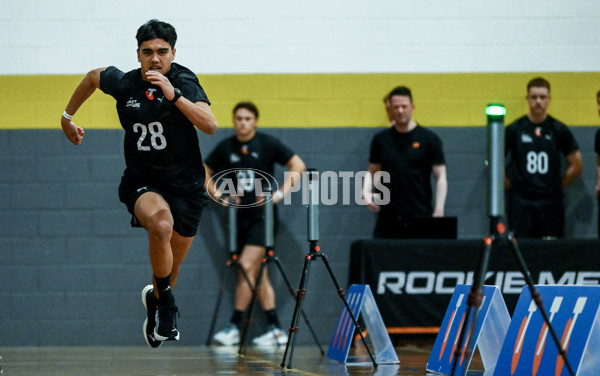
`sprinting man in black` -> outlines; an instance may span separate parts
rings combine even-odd
[[[217,128],[217,122],[210,109],[210,103],[195,74],[188,69],[174,62],[177,33],[171,24],[152,19],[139,28],[136,35],[138,45],[137,54],[141,67],[125,73],[113,66],[95,69],[89,72],[75,90],[61,118],[61,125],[67,138],[75,145],[81,144],[85,131],[71,120],[83,103],[98,89],[114,97],[121,125],[125,131],[124,150],[126,166],[119,188],[119,197],[132,215],[132,226],[145,228],[148,232],[150,261],[153,272],[152,284],[142,289],[142,300],[148,312],[142,329],[146,342],[152,347],[159,347],[163,341],[180,339],[176,324],[178,309],[171,289],[175,285],[180,267],[193,241],[207,197],[204,187],[205,175],[195,127],[208,134],[213,134]]]

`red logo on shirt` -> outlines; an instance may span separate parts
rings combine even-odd
[[[248,145],[243,145],[241,148],[241,153],[245,155],[249,154],[248,153]]]
[[[416,141],[414,142],[413,142],[412,146],[415,150],[416,149],[420,148],[420,143]]]
[[[536,127],[534,131],[535,134],[538,138],[542,136],[542,128],[540,127]]]
[[[154,99],[154,95],[153,95],[156,90],[156,89],[151,88],[147,90],[145,94],[146,94],[146,95],[149,100],[153,100]]]

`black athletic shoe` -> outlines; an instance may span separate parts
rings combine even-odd
[[[176,321],[176,317],[179,315],[178,308],[174,305],[159,305],[156,314],[155,319],[156,323],[154,331],[154,339],[161,341],[174,340],[179,340],[179,333],[177,329]]]
[[[150,347],[155,348],[161,346],[162,342],[155,339],[154,336],[154,329],[156,325],[155,317],[157,309],[157,300],[154,296],[153,289],[153,285],[147,285],[142,291],[142,301],[147,311],[147,316],[143,324],[143,332],[145,340]]]

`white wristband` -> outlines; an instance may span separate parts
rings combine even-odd
[[[274,195],[274,197],[278,197],[276,198],[282,199],[284,196],[283,192],[281,190],[277,190]]]
[[[72,120],[73,116],[74,115],[70,115],[65,111],[67,110],[65,110],[62,115],[65,118],[69,120]]]

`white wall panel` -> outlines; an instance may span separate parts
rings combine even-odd
[[[0,74],[81,74],[95,67],[113,64],[125,69],[135,68],[135,31],[146,19],[157,18],[170,22],[177,28],[179,36],[177,60],[200,73],[307,73],[487,72],[597,71],[600,56],[600,0],[500,0],[458,0],[452,1],[430,0],[309,0],[301,2],[290,0],[233,0],[213,1],[185,0],[167,4],[163,1],[71,0],[44,1],[40,0],[0,0],[0,46],[6,53],[0,64]]]

